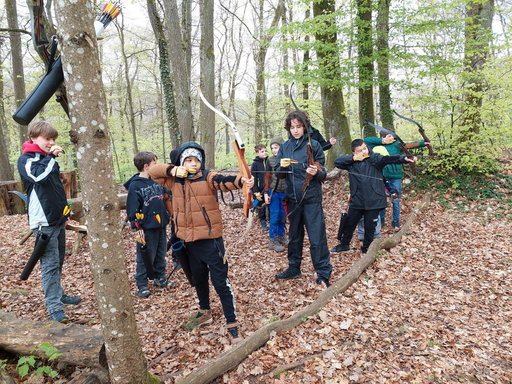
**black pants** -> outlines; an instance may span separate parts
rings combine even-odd
[[[302,202],[299,206],[296,202],[289,201],[288,212],[293,212],[289,217],[289,231],[288,258],[290,268],[299,271],[301,266],[305,229],[307,230],[310,243],[310,251],[313,265],[319,278],[329,280],[332,270],[332,266],[330,263],[330,254],[327,243],[325,221],[321,202],[309,203]]]
[[[362,216],[364,216],[364,231],[365,229],[362,251],[366,252],[369,246],[374,239],[375,230],[381,209],[370,210],[356,209],[349,207],[347,219],[340,243],[343,245],[349,245],[355,230]]]
[[[209,285],[209,276],[222,304],[224,315],[228,323],[232,323],[236,322],[236,311],[233,292],[228,277],[228,264],[223,264],[223,256],[225,252],[224,245],[222,237],[214,239],[199,240],[185,243],[190,263],[192,278],[196,291],[199,302],[200,309],[210,310]]]

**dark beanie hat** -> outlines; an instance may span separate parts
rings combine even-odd
[[[272,144],[278,144],[279,146],[283,144],[284,141],[283,138],[279,137],[274,137],[270,142],[270,146],[272,146]]]

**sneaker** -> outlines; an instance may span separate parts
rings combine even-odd
[[[242,341],[243,339],[239,334],[238,327],[238,323],[234,322],[236,323],[228,324],[227,327],[227,331],[231,346],[232,345],[236,344]]]
[[[358,234],[357,237],[359,241],[363,241],[364,239],[364,235],[360,234]]]
[[[65,312],[61,310],[50,314],[50,320],[57,321],[61,323],[66,324],[69,320],[69,318],[63,313]]]
[[[139,297],[144,298],[150,297],[151,293],[146,285],[141,287],[138,287],[138,291],[137,292],[139,296]]]
[[[166,278],[165,277],[161,277],[163,278],[157,279],[155,278],[153,281],[154,286],[161,288],[166,288],[168,286],[168,282]]]
[[[302,277],[300,270],[298,271],[293,271],[293,270],[289,268],[282,272],[277,274],[274,276],[278,279],[286,280],[290,279],[294,279]]]
[[[277,238],[273,238],[271,239],[270,240],[269,246],[268,248],[277,252],[282,252],[286,249],[278,242]]]
[[[194,328],[209,324],[213,321],[211,310],[206,310],[200,309],[199,311],[194,314],[191,314],[188,322],[187,322],[184,327],[191,332]]]
[[[287,236],[276,236],[275,239],[277,239],[278,242],[282,245],[287,246],[289,244],[289,240],[285,237]]]
[[[331,285],[328,279],[318,278],[317,277],[316,284],[321,285],[323,283],[325,284],[327,288]]]
[[[350,251],[350,246],[348,245],[339,244],[334,247],[334,248],[329,251],[332,253],[339,253],[343,252]]]
[[[63,294],[61,298],[61,302],[65,305],[75,305],[81,302],[81,298],[77,296],[69,296],[65,294]]]

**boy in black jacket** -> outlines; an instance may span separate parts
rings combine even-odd
[[[383,168],[388,164],[402,164],[408,162],[415,163],[416,157],[410,159],[403,155],[383,156],[370,150],[361,138],[352,141],[351,146],[353,154],[341,156],[335,159],[335,167],[349,171],[350,189],[350,200],[347,219],[340,243],[330,251],[333,253],[345,252],[351,250],[349,245],[356,227],[362,216],[364,216],[364,235],[363,244],[361,248],[362,253],[366,253],[370,244],[373,240],[376,226],[380,211],[387,206],[387,198],[385,192],[385,187],[383,181]]]
[[[275,275],[276,279],[294,279],[302,276],[300,269],[301,265],[304,237],[306,228],[310,242],[310,251],[313,265],[317,274],[317,284],[325,284],[328,288],[332,269],[326,235],[325,220],[322,205],[322,182],[326,177],[326,172],[324,166],[325,157],[321,145],[316,141],[311,139],[313,160],[314,164],[308,162],[307,147],[309,142],[306,129],[310,124],[307,115],[294,111],[288,114],[285,123],[285,128],[290,134],[290,138],[280,146],[276,160],[276,174],[279,179],[286,178],[285,191],[285,196],[288,200],[289,235],[288,254],[288,269]]]
[[[137,230],[137,248],[136,271],[135,277],[138,296],[145,298],[151,295],[148,286],[148,277],[142,254],[144,246],[147,256],[152,264],[154,275],[153,285],[162,288],[167,288],[166,271],[166,227],[169,222],[169,216],[165,204],[166,195],[162,186],[154,181],[149,176],[149,169],[156,164],[157,156],[153,153],[144,151],[137,154],[134,158],[134,164],[139,172],[127,181],[124,185],[128,192],[126,210],[132,228]]]
[[[251,173],[255,180],[252,192],[256,199],[261,202],[258,208],[258,211],[261,227],[263,231],[267,231],[266,206],[262,205],[265,192],[265,174],[266,164],[268,160],[268,156],[266,146],[263,144],[259,144],[255,146],[256,156],[251,166]]]
[[[69,319],[64,313],[62,304],[77,304],[81,301],[80,297],[68,296],[64,294],[61,284],[61,274],[65,256],[65,223],[67,219],[64,210],[68,203],[63,185],[60,179],[60,169],[56,157],[65,152],[55,144],[59,132],[50,124],[44,121],[39,121],[30,126],[28,132],[30,140],[23,144],[23,153],[18,160],[18,168],[28,199],[28,213],[29,225],[35,236],[46,235],[50,237],[44,252],[40,258],[42,281],[46,305],[51,320],[67,323]]]

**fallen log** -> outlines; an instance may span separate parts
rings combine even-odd
[[[16,384],[14,380],[10,374],[6,371],[4,369],[0,368],[0,383],[3,384]]]
[[[31,320],[20,319],[0,309],[0,349],[21,356],[36,355],[40,360],[47,361],[48,356],[38,348],[42,343],[47,342],[64,354],[57,359],[60,362],[75,366],[84,366],[96,368],[106,368],[104,355],[102,351],[103,337],[101,330],[82,325],[72,324],[67,325],[52,321],[35,322]]]
[[[430,202],[430,194],[426,194],[422,202],[418,204],[408,218],[403,228],[389,241],[382,238],[376,239],[371,243],[367,253],[362,256],[341,279],[323,291],[315,301],[289,318],[267,324],[256,331],[250,336],[223,353],[192,372],[184,378],[175,383],[180,384],[201,384],[210,382],[241,363],[246,357],[266,343],[273,334],[284,333],[303,323],[303,319],[316,314],[321,308],[325,307],[333,297],[345,291],[358,280],[361,274],[375,261],[382,244],[397,244],[396,238],[401,239],[402,235],[409,229],[411,224],[417,216],[420,210],[425,208]]]

